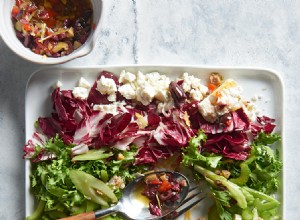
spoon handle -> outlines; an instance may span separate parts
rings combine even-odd
[[[115,205],[117,206],[113,206],[109,208],[100,210],[94,211],[95,217],[97,219],[101,217],[103,217],[112,213],[118,212],[119,210],[119,204]]]
[[[100,210],[98,210],[94,212],[88,212],[80,214],[73,216],[68,217],[59,219],[60,220],[95,220],[99,218],[100,217],[102,217],[112,213],[118,212],[118,207],[117,205],[106,209]]]

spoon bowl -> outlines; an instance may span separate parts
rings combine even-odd
[[[63,218],[63,220],[74,220],[79,219],[92,220],[114,213],[120,213],[124,217],[128,219],[139,220],[150,220],[160,219],[176,210],[188,194],[190,185],[188,179],[183,175],[177,172],[165,171],[158,171],[156,172],[152,172],[137,178],[128,184],[124,189],[122,197],[116,205],[104,210],[98,210],[93,212],[85,213],[74,216]],[[178,199],[170,205],[162,206],[162,215],[160,216],[152,215],[149,210],[149,202],[146,197],[142,195],[143,190],[146,186],[145,182],[146,178],[154,174],[158,175],[163,174],[168,174],[172,176],[172,178],[181,181],[185,181],[186,185],[182,187],[181,191],[178,195]]]

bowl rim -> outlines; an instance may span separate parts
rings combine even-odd
[[[90,0],[92,4],[93,10],[95,12],[96,2],[98,7],[97,14],[93,13],[93,26],[96,26],[92,30],[86,42],[79,48],[74,51],[68,55],[56,58],[52,57],[48,57],[44,55],[39,55],[32,52],[29,48],[25,48],[19,40],[14,34],[13,38],[10,33],[7,29],[8,25],[7,22],[11,22],[11,17],[7,18],[6,16],[8,12],[11,15],[11,9],[13,4],[15,0],[11,0],[9,1],[5,0],[0,2],[0,8],[3,8],[3,12],[5,11],[5,8],[9,7],[9,9],[6,13],[1,13],[0,17],[0,36],[7,46],[16,54],[23,59],[34,63],[41,64],[60,64],[65,63],[74,59],[87,55],[93,51],[99,32],[101,24],[103,20],[103,13],[104,9],[103,4],[104,0]],[[20,51],[18,46],[13,45],[16,44],[25,49]]]

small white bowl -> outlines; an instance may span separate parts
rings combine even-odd
[[[23,58],[29,61],[41,64],[57,64],[66,62],[82,56],[86,55],[91,52],[94,46],[97,36],[99,32],[103,6],[102,0],[91,0],[93,7],[93,22],[95,26],[86,42],[82,46],[75,50],[67,56],[58,57],[58,58],[47,57],[33,53],[30,49],[25,47],[20,40],[16,37],[16,33],[11,19],[11,14],[12,8],[15,3],[15,0],[0,0],[0,6],[2,13],[0,13],[0,34],[5,43],[7,44],[10,49]]]

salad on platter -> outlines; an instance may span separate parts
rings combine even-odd
[[[207,211],[205,218],[226,220],[235,219],[281,219],[280,201],[277,197],[281,182],[282,162],[276,146],[282,139],[275,131],[276,124],[275,119],[260,113],[254,102],[243,97],[243,88],[233,79],[224,79],[221,74],[213,72],[204,79],[200,79],[186,72],[176,79],[172,79],[168,76],[158,72],[129,72],[124,70],[119,73],[101,71],[93,83],[82,77],[78,79],[78,84],[72,89],[62,89],[63,82],[57,81],[51,95],[53,109],[51,115],[38,117],[35,123],[35,131],[24,147],[24,158],[31,160],[31,172],[30,177],[31,191],[37,202],[36,210],[25,219],[56,219],[104,208],[116,203],[121,196],[125,186],[139,175],[154,170],[175,170],[180,172],[186,170],[191,171],[193,182],[206,182],[209,188],[209,197],[214,199],[214,203]],[[152,201],[150,212],[155,213],[161,201]],[[118,215],[111,215],[102,219],[123,219]]]

